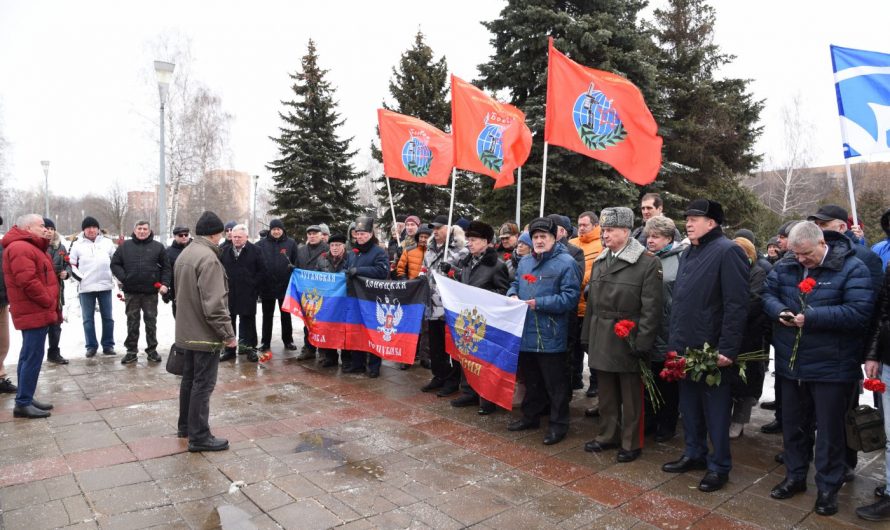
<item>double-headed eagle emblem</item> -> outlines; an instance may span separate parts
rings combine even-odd
[[[397,327],[402,319],[404,311],[398,299],[393,298],[392,303],[387,295],[382,302],[378,296],[376,300],[376,318],[379,325],[376,330],[383,334],[384,341],[389,342],[392,340],[392,336],[398,331]]]
[[[316,316],[322,307],[323,301],[323,296],[318,293],[317,289],[310,289],[310,290],[302,293],[300,301],[301,309],[304,318],[306,322],[307,326],[311,326],[314,322]]]
[[[486,331],[486,318],[474,307],[472,310],[468,309],[463,309],[456,319],[454,327],[457,335],[455,344],[459,352],[463,355],[475,354],[478,350],[478,343],[484,338]]]

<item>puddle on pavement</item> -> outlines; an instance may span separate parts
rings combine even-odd
[[[343,442],[339,440],[327,437],[314,433],[302,433],[298,436],[299,441],[293,453],[298,453],[323,449],[328,449]]]
[[[269,395],[264,397],[264,401],[268,404],[272,404],[291,403],[295,399],[289,396],[285,396],[280,394]]]
[[[380,479],[384,476],[385,472],[382,466],[377,463],[370,460],[365,460],[357,462],[347,462],[347,464],[344,468],[347,475],[356,477]]]
[[[220,529],[225,530],[256,530],[257,527],[250,521],[251,517],[248,513],[241,509],[231,505],[222,505],[215,508],[203,525],[202,530]]]

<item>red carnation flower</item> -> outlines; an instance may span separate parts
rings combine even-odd
[[[503,255],[503,259],[506,261],[508,261],[512,259],[512,254],[510,253],[504,253]]]
[[[287,250],[283,248],[279,250],[281,255],[285,255],[287,254]]]
[[[421,269],[421,273],[426,273],[428,272],[428,268],[426,267],[422,267]]]
[[[354,248],[352,249],[353,253],[357,254],[359,253],[359,249],[358,248]]]
[[[63,255],[63,258],[66,263],[69,263],[70,261],[70,257],[67,255]]]
[[[804,294],[808,294],[816,287],[817,283],[813,278],[809,277],[799,283],[799,290]]]
[[[449,278],[454,278],[455,276],[455,271],[452,269],[450,269],[447,274]]]
[[[155,289],[159,289],[162,285],[160,282],[155,282],[153,285]]]
[[[878,393],[884,393],[886,389],[886,385],[881,380],[877,379],[865,379],[863,386],[865,390],[867,390]]]
[[[629,337],[630,333],[636,326],[634,322],[630,320],[621,320],[615,324],[614,329],[614,333],[620,338],[625,338]]]
[[[537,279],[534,275],[530,274],[526,274],[522,276],[524,280],[531,284],[537,283]]]
[[[679,356],[678,355],[676,351],[668,351],[666,355],[666,359],[671,360],[675,359]]]

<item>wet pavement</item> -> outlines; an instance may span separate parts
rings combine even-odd
[[[12,419],[13,395],[0,395],[0,529],[72,528],[196,528],[253,529],[276,528],[659,528],[888,528],[856,519],[854,508],[873,501],[872,492],[884,476],[882,453],[861,454],[856,479],[841,490],[839,514],[825,518],[812,513],[816,492],[811,476],[809,491],[785,502],[769,499],[769,489],[782,480],[784,469],[772,460],[780,448],[781,436],[760,434],[759,426],[773,419],[770,412],[757,409],[742,438],[733,442],[734,468],[726,489],[706,495],[696,489],[703,472],[674,475],[661,472],[660,465],[681,455],[681,440],[658,444],[648,438],[641,458],[629,464],[615,463],[615,450],[593,455],[583,451],[583,444],[594,436],[595,420],[582,417],[592,402],[579,390],[572,401],[572,429],[562,444],[543,446],[544,429],[511,434],[505,428],[515,412],[478,416],[474,407],[454,409],[448,399],[418,392],[430,374],[419,366],[403,372],[385,362],[379,379],[345,374],[273,349],[275,356],[267,370],[248,362],[222,363],[210,408],[213,434],[230,439],[231,450],[217,453],[188,454],[185,441],[175,437],[179,380],[160,365],[147,365],[143,355],[135,365],[121,366],[120,357],[73,358],[68,366],[44,365],[36,396],[56,404],[49,420]]]

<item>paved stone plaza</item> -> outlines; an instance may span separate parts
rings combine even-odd
[[[780,436],[759,434],[759,426],[772,418],[759,408],[742,439],[733,443],[734,468],[727,488],[711,495],[696,490],[702,472],[679,475],[662,473],[661,464],[680,455],[680,438],[663,445],[648,440],[641,459],[629,464],[616,464],[614,450],[598,455],[583,452],[583,443],[593,437],[594,421],[582,417],[590,401],[578,391],[572,404],[573,424],[567,440],[551,447],[540,444],[546,430],[512,433],[505,430],[510,415],[502,411],[488,417],[477,416],[475,408],[454,409],[447,400],[417,391],[430,374],[419,366],[403,372],[385,363],[379,379],[343,374],[310,362],[298,362],[277,350],[267,370],[252,364],[222,363],[211,405],[213,434],[230,439],[232,449],[218,453],[189,454],[184,440],[175,438],[179,380],[157,365],[147,366],[143,355],[137,365],[121,366],[119,357],[76,358],[67,366],[45,365],[36,396],[56,404],[49,420],[12,419],[13,395],[0,395],[0,527],[8,529],[71,528],[391,528],[777,528],[842,528],[868,525],[855,517],[854,507],[872,501],[872,489],[882,481],[883,457],[879,452],[861,455],[856,480],[841,490],[839,514],[828,519],[812,513],[816,487],[790,501],[770,500],[768,491],[782,479],[784,469],[772,460],[780,448]]]

